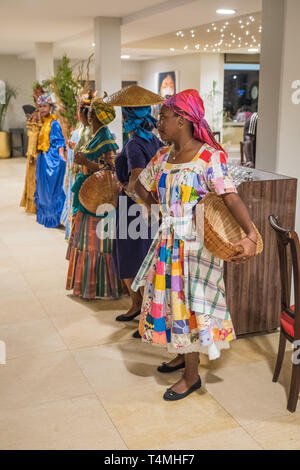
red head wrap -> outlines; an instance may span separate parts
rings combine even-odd
[[[205,111],[203,102],[197,90],[189,89],[174,95],[165,101],[163,104],[179,115],[192,122],[194,127],[194,132],[193,137],[198,140],[209,145],[218,150],[225,151],[222,147],[216,140],[208,124],[204,118]]]

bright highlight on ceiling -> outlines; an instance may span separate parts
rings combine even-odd
[[[196,27],[190,30],[180,30],[176,32],[176,41],[173,40],[174,45],[169,48],[170,52],[179,52],[180,49],[184,51],[193,52],[197,51],[204,52],[229,52],[234,51],[239,52],[243,50],[250,52],[259,52],[261,43],[261,34],[262,30],[261,21],[261,13],[254,13],[251,15],[246,15],[232,18],[227,21],[220,21]],[[217,10],[218,13],[226,14],[234,14],[235,10],[223,10]]]
[[[231,15],[236,13],[236,10],[230,9],[217,9],[216,12],[217,14],[226,15]]]

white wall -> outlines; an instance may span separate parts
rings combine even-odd
[[[178,71],[178,76],[179,82],[177,85],[177,91],[181,91],[185,89],[192,88],[199,89],[200,81],[200,77],[199,54],[191,54],[191,55],[167,57],[159,59],[143,61],[141,63],[142,76],[139,84],[145,88],[157,93],[156,84],[156,74],[160,72]]]
[[[0,80],[6,81],[11,87],[16,88],[18,94],[16,99],[12,99],[9,106],[4,124],[4,129],[20,127],[25,127],[25,115],[22,108],[23,104],[33,104],[32,97],[32,85],[35,79],[35,64],[34,60],[21,60],[16,57],[18,56],[10,55],[0,55]]]

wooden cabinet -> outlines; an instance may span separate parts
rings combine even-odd
[[[271,330],[280,326],[280,275],[276,239],[275,234],[269,224],[268,216],[272,214],[278,215],[281,226],[288,229],[295,229],[297,179],[258,170],[252,170],[254,180],[242,183],[238,188],[238,192],[249,209],[250,215],[260,232],[264,242],[264,252],[244,265],[235,265],[231,263],[225,263],[225,281],[227,296],[227,302],[237,336],[240,335]]]

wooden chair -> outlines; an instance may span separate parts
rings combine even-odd
[[[277,360],[273,378],[273,382],[277,382],[281,369],[285,352],[286,340],[293,343],[293,359],[292,374],[287,408],[291,413],[296,410],[299,395],[300,383],[300,245],[297,233],[295,231],[283,229],[279,224],[277,215],[270,215],[269,221],[276,234],[279,258],[281,285],[281,290],[280,339]],[[292,263],[292,268],[294,279],[294,294],[295,304],[290,307],[290,284],[289,265],[287,254],[290,248]]]
[[[240,142],[241,165],[242,166],[253,168],[255,167],[254,162],[254,158],[253,143],[251,139]]]

